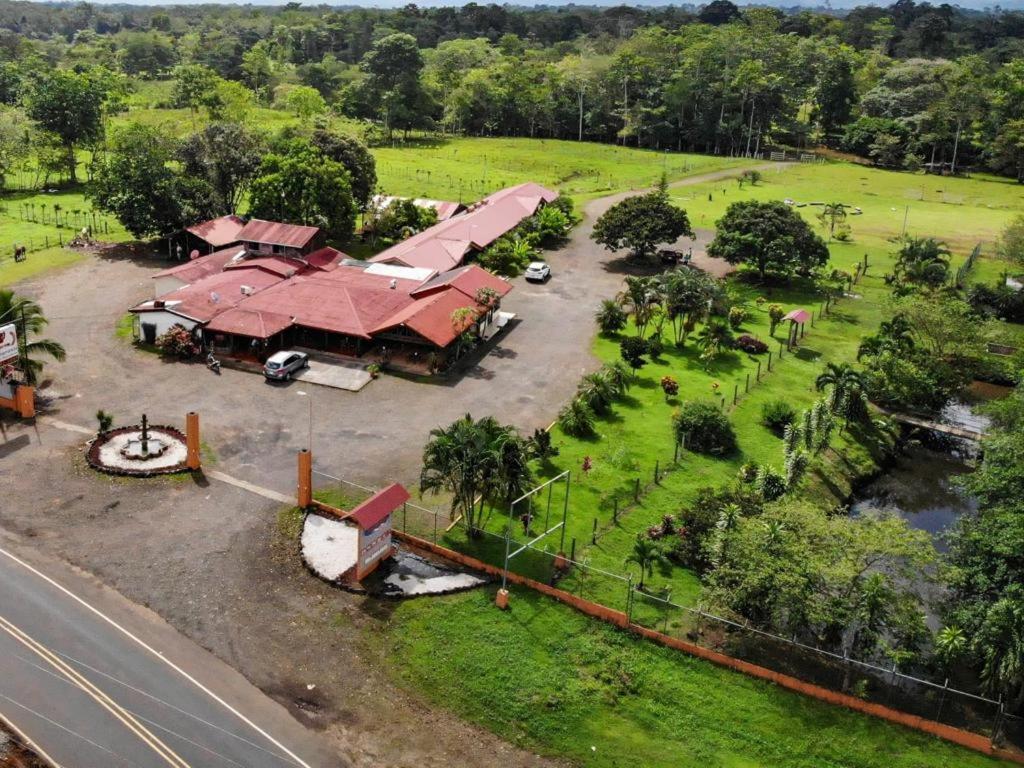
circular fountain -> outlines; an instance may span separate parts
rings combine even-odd
[[[140,425],[121,427],[102,433],[90,443],[87,452],[87,460],[94,469],[111,474],[142,477],[186,471],[187,448],[185,435],[173,427],[149,424],[145,413]]]

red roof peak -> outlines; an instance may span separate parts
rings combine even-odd
[[[362,530],[369,530],[376,526],[411,498],[410,493],[400,484],[394,483],[379,491],[349,512],[348,516],[356,521]]]

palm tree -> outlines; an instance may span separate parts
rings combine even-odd
[[[44,365],[33,357],[37,355],[46,355],[61,363],[66,357],[65,348],[59,342],[48,339],[29,339],[32,335],[40,333],[48,323],[38,303],[25,297],[16,295],[13,290],[0,289],[0,324],[14,323],[25,337],[22,342],[22,355],[23,371],[26,383],[34,385],[37,381]]]
[[[476,421],[469,414],[446,427],[432,430],[424,450],[419,490],[435,493],[445,490],[452,494],[451,511],[453,516],[460,512],[466,521],[468,534],[471,539],[477,535],[482,508],[478,512],[476,504],[478,496],[482,497],[494,481],[498,466],[497,454],[495,450],[495,421],[489,418]]]
[[[838,364],[830,362],[826,366],[824,371],[815,379],[816,389],[820,391],[832,387],[831,400],[833,412],[841,412],[844,408],[848,398],[856,392],[863,392],[866,386],[866,382],[864,374],[855,370],[849,363]]]
[[[714,567],[720,567],[728,562],[728,540],[730,535],[737,527],[742,516],[742,511],[739,505],[735,503],[727,503],[720,511],[715,526],[715,533],[713,555]]]
[[[733,336],[730,327],[726,322],[719,320],[712,320],[702,328],[697,337],[698,345],[702,351],[701,358],[704,362],[706,370],[720,352],[732,343]]]
[[[611,383],[601,370],[584,376],[581,381],[576,396],[596,413],[602,414],[608,411],[616,395],[615,391]]]
[[[942,285],[948,273],[951,253],[945,243],[933,238],[907,237],[897,254],[894,272],[897,277],[909,282],[934,286]]]
[[[616,333],[624,328],[627,322],[627,315],[617,301],[610,299],[603,300],[599,309],[595,315],[596,320],[602,333],[609,334]]]
[[[628,276],[625,280],[626,287],[619,297],[620,305],[625,306],[631,309],[639,336],[643,338],[654,308],[660,303],[660,291],[658,281],[651,277],[640,277]]]
[[[627,565],[631,563],[638,565],[640,569],[640,580],[637,588],[643,590],[646,576],[652,576],[655,565],[666,565],[668,561],[667,557],[657,543],[646,536],[642,532],[637,534],[631,553],[623,560]]]
[[[823,226],[829,231],[829,243],[833,239],[836,226],[842,224],[847,218],[845,203],[837,202],[825,204],[819,217]]]
[[[963,629],[956,625],[951,625],[941,628],[935,638],[935,653],[942,664],[947,670],[965,654],[968,648],[967,636]]]
[[[616,397],[620,397],[628,391],[633,375],[632,370],[622,360],[618,360],[611,363],[605,364],[601,370],[610,387],[614,392]]]

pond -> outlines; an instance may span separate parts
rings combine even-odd
[[[963,514],[972,512],[977,508],[974,500],[958,491],[953,482],[954,477],[970,470],[962,454],[931,440],[908,448],[895,462],[889,470],[861,489],[850,506],[851,515],[857,516],[872,510],[886,511],[904,518],[910,526],[929,532],[933,537],[938,551],[946,551],[947,544],[942,535]]]

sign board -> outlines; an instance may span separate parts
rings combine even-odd
[[[391,519],[390,515],[370,530],[360,531],[359,544],[359,565],[358,572],[360,576],[371,571],[377,562],[390,554],[392,550],[392,536]]]
[[[19,357],[20,353],[16,328],[14,323],[0,327],[0,364]]]

